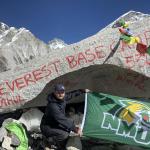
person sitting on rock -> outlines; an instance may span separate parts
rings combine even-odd
[[[65,116],[65,112],[66,106],[67,101],[71,100],[74,96],[78,96],[84,93],[90,91],[87,89],[81,90],[77,90],[66,93],[64,85],[60,84],[56,84],[54,87],[54,91],[50,94],[48,96],[48,103],[46,108],[45,113],[42,119],[40,127],[41,129],[42,134],[47,138],[49,143],[52,145],[56,145],[59,150],[61,149],[61,150],[65,149],[66,142],[68,138],[70,132],[72,131],[79,135],[83,134],[82,133],[80,128],[76,127],[73,121]]]

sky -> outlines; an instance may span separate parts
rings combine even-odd
[[[150,14],[150,0],[1,0],[0,7],[0,21],[6,24],[11,27],[19,28],[23,27],[29,30],[38,38],[43,41],[47,43],[51,40],[55,38],[62,39],[65,43],[70,44],[78,42],[95,34],[103,28],[122,15],[128,11],[132,10],[148,14]]]

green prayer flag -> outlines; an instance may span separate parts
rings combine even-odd
[[[122,26],[126,25],[125,24],[125,22],[122,18],[120,21],[119,19],[119,24]]]
[[[131,39],[131,36],[128,36],[123,34],[123,35],[120,36],[120,39],[127,43],[129,43]]]

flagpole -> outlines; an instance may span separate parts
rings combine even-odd
[[[81,126],[81,131],[82,131],[84,126],[85,120],[87,109],[87,91],[85,94],[85,102],[84,109],[84,113]]]

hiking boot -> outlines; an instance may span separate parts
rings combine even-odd
[[[48,147],[45,147],[45,150],[52,150]]]
[[[52,146],[51,144],[50,149],[55,150],[59,149],[58,148],[57,146],[53,145]]]
[[[51,146],[45,147],[45,150],[58,150],[58,147],[54,145],[49,145]]]

